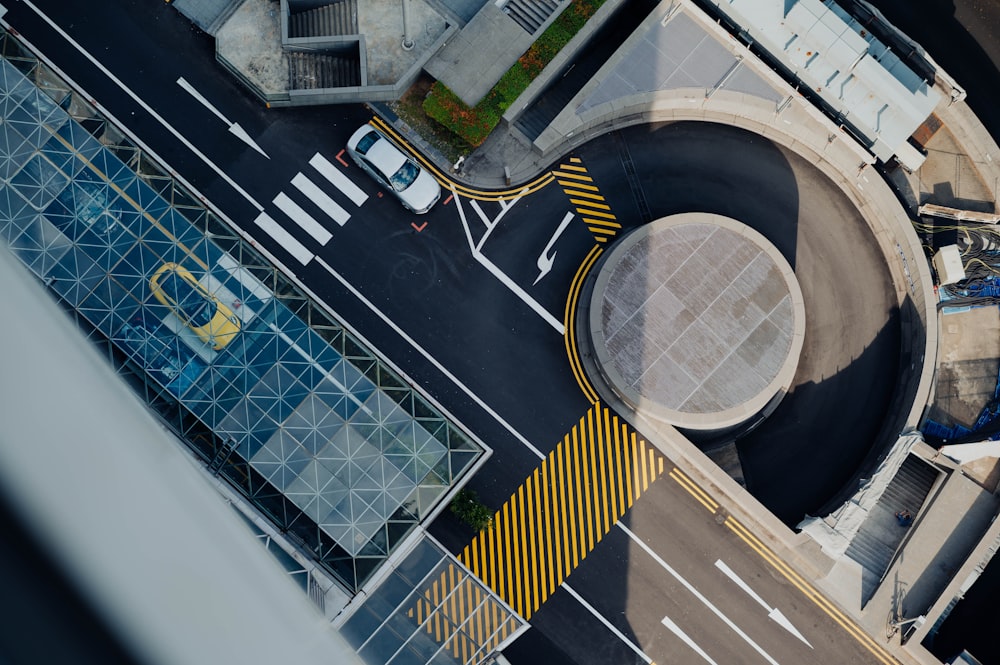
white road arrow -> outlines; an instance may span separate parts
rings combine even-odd
[[[567,227],[574,215],[572,212],[567,212],[558,228],[539,256],[537,262],[540,273],[532,285],[535,285],[552,269],[557,252],[553,252],[550,257],[549,253],[557,240]]]
[[[271,159],[255,142],[244,129],[236,123],[231,122],[216,108],[204,97],[198,92],[182,77],[175,82],[181,87],[207,108],[228,126],[229,131],[265,157]]]
[[[777,608],[772,608],[740,578],[721,560],[717,560],[714,565],[735,583],[754,600],[764,608],[768,613],[768,617],[812,649],[813,647],[806,639]]]

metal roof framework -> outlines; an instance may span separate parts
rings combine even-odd
[[[923,157],[906,141],[931,113],[941,99],[941,94],[920,77],[885,45],[832,0],[710,0],[732,23],[777,61],[779,65],[828,105],[840,121],[860,136],[868,149],[885,163],[896,156],[910,168],[918,167]]]
[[[147,402],[216,474],[227,479],[239,492],[353,592],[360,587],[404,539],[486,455],[486,449],[464,433],[338,323],[330,318],[244,241],[152,162],[8,34],[3,32],[0,43],[0,231],[16,256],[40,279]],[[204,342],[173,312],[152,296],[149,277],[167,262],[184,266],[212,298],[232,310],[240,320],[240,333],[219,351]]]

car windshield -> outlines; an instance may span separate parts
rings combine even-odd
[[[419,167],[415,164],[407,160],[390,178],[391,184],[396,191],[403,191],[414,181],[419,173]]]
[[[208,325],[215,313],[214,303],[206,298],[190,284],[171,271],[166,273],[160,281],[160,286],[167,295],[175,304],[181,317],[194,327],[202,327]]]
[[[379,135],[374,131],[370,131],[363,136],[358,142],[355,150],[362,155],[366,154],[373,144],[378,141]]]

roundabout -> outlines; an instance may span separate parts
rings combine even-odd
[[[805,332],[805,310],[801,291],[789,263],[761,234],[731,218],[709,213],[686,213],[665,217],[636,229],[618,243],[602,262],[591,297],[589,332],[603,382],[597,384],[598,392],[612,391],[636,410],[678,427],[702,431],[733,428],[777,406],[793,379]]]

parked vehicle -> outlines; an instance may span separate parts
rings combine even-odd
[[[423,169],[410,157],[371,124],[365,124],[350,137],[347,144],[347,152],[357,164],[384,187],[396,196],[405,207],[417,214],[423,214],[429,211],[442,195],[440,185],[430,173]]]
[[[228,307],[205,289],[190,271],[176,263],[168,262],[159,268],[150,279],[150,286],[153,296],[161,303],[171,309],[173,313],[201,339],[217,350],[224,348],[241,330],[241,321]]]

